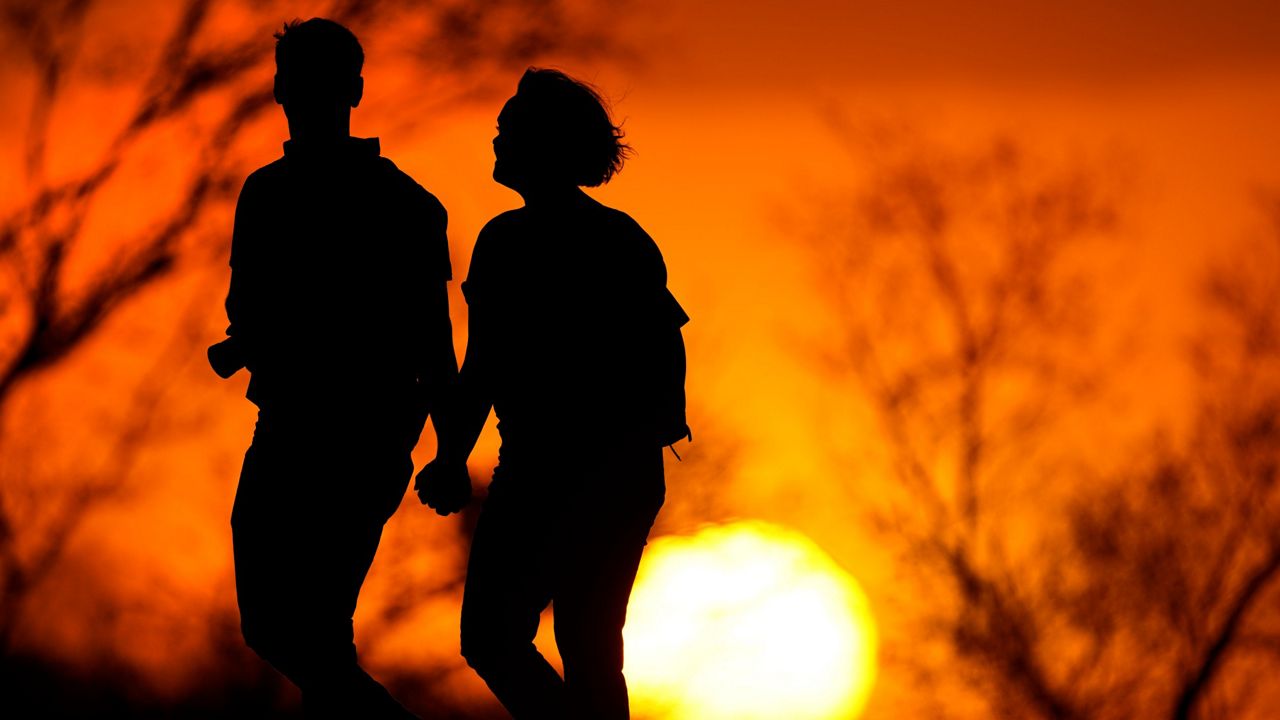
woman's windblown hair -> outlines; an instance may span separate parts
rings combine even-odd
[[[560,71],[551,69],[529,68],[522,77],[517,88],[517,96],[527,104],[534,133],[553,145],[572,181],[579,186],[594,187],[606,183],[621,170],[624,160],[633,154],[632,148],[621,140],[624,134],[620,126],[613,123],[605,102],[598,91],[588,84],[574,79]]]

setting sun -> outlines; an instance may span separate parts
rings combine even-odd
[[[759,522],[738,522],[705,529],[692,536],[668,536],[652,542],[643,561],[629,612],[626,630],[627,674],[636,708],[647,716],[681,719],[749,718],[832,719],[859,715],[874,682],[876,630],[865,596],[854,580],[814,543],[799,532]]]

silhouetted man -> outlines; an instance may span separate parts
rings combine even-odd
[[[350,137],[350,111],[361,101],[363,52],[352,32],[327,19],[290,23],[276,37],[275,100],[283,106],[290,132],[283,157],[253,173],[245,183],[237,205],[231,257],[232,279],[226,302],[229,338],[209,349],[210,364],[224,378],[246,366],[251,374],[247,397],[260,408],[256,429],[242,469],[232,517],[237,592],[245,642],[301,688],[307,715],[341,717],[413,717],[357,665],[352,624],[358,593],[375,554],[383,526],[399,504],[413,471],[411,455],[432,404],[457,373],[445,286],[450,277],[445,210],[435,198],[379,154],[379,140]]]

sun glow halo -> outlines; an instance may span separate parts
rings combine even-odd
[[[746,521],[709,527],[691,536],[665,536],[649,544],[632,597],[625,633],[627,679],[638,716],[680,720],[753,719],[832,720],[858,716],[874,682],[876,630],[865,596],[852,578],[807,537],[795,531],[759,522]]]

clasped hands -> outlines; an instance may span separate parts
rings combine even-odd
[[[461,462],[447,462],[436,458],[429,463],[417,474],[415,488],[421,502],[436,511],[438,515],[445,516],[462,510],[472,499],[472,485],[465,463]]]

